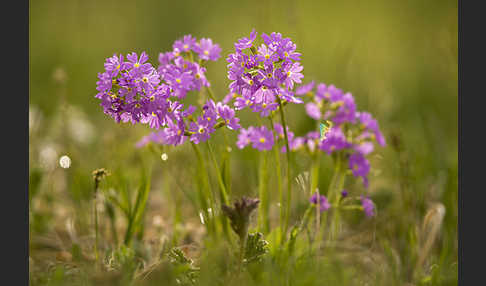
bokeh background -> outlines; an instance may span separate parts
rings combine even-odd
[[[408,249],[419,239],[424,216],[439,205],[446,211],[439,236],[434,244],[428,264],[441,266],[441,275],[457,281],[457,255],[458,73],[457,1],[286,1],[188,1],[145,1],[44,0],[30,2],[30,103],[29,108],[30,162],[31,238],[46,236],[54,229],[65,224],[65,218],[73,218],[82,225],[83,218],[88,222],[90,213],[81,211],[88,205],[92,188],[91,171],[104,166],[115,174],[137,175],[141,162],[153,166],[153,189],[151,193],[151,209],[170,228],[173,221],[172,204],[175,199],[183,205],[187,198],[179,190],[191,188],[184,181],[193,166],[190,147],[137,150],[133,147],[139,139],[150,132],[148,127],[117,124],[103,113],[98,101],[94,97],[98,71],[102,73],[104,59],[116,53],[147,52],[152,63],[156,66],[159,52],[170,51],[173,41],[188,33],[198,38],[209,37],[222,47],[222,58],[208,66],[208,77],[218,100],[227,94],[229,81],[226,76],[226,56],[233,51],[233,44],[237,39],[248,35],[253,27],[260,33],[279,32],[293,40],[302,54],[304,82],[314,81],[333,84],[354,95],[359,110],[369,110],[377,119],[389,145],[379,148],[373,157],[369,191],[377,206],[379,215],[373,226],[381,246],[386,245],[399,257],[401,276],[413,271],[404,266],[416,260],[418,254]],[[232,165],[234,194],[256,195],[258,154],[252,150],[238,150],[234,147]],[[293,106],[289,111],[289,125],[298,136],[315,128],[315,123],[306,117],[303,106]],[[330,159],[323,158],[320,173],[320,188],[325,189],[331,176]],[[295,186],[294,207],[296,216],[306,203],[306,195]],[[296,155],[293,169],[295,175],[309,170],[308,159]],[[71,158],[70,169],[60,168],[58,161],[63,154]],[[249,114],[242,114],[244,128],[257,121]],[[188,206],[186,211],[177,215],[189,219],[198,215]],[[349,183],[347,187],[358,192],[364,191],[360,184]],[[364,227],[350,216],[349,225]],[[169,159],[163,162],[159,155],[166,152]],[[230,142],[236,142],[236,133],[231,133]]]

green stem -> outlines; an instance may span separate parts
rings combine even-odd
[[[191,146],[192,146],[198,160],[198,164],[197,177],[199,182],[198,187],[199,185],[199,197],[202,210],[206,220],[205,224],[208,231],[214,230],[211,217],[208,211],[208,205],[207,198],[210,198],[211,209],[214,210],[213,205],[214,200],[211,192],[209,187],[209,183],[207,179],[205,166],[204,161],[198,146],[191,141]]]
[[[311,182],[310,193],[312,196],[315,192],[319,193],[317,188],[318,184],[319,162],[319,156],[316,150],[316,153],[312,155],[311,176]],[[320,207],[319,199],[319,195],[318,198],[316,210],[316,222],[315,239],[317,243],[318,244],[320,240],[318,239],[317,238],[320,232]],[[319,247],[318,245],[316,246]]]
[[[336,186],[337,187],[333,187],[332,198],[330,195],[329,199],[334,202],[334,213],[332,221],[330,227],[330,240],[336,240],[339,232],[339,225],[340,215],[339,204],[340,200],[339,191],[343,189],[346,174],[345,169],[342,165],[342,158],[338,152],[337,161],[337,174],[338,182]]]
[[[207,144],[212,162],[216,173],[219,186],[221,191],[220,195],[222,203],[227,204],[228,206],[229,202],[228,197],[221,173],[216,159],[210,143],[207,140]]]
[[[279,105],[281,118],[284,134],[286,150],[287,160],[287,198],[286,211],[284,228],[283,233],[285,238],[287,232],[289,221],[290,216],[291,198],[291,172],[290,168],[291,160],[291,153],[290,151],[288,138],[286,120],[285,122],[285,117],[282,104],[280,97],[276,97]]]
[[[275,165],[277,177],[277,182],[280,204],[280,215],[281,237],[281,241],[283,244],[283,240],[284,234],[282,226],[284,223],[285,218],[284,205],[284,198],[282,185],[281,170],[280,155],[279,146],[277,142],[278,138],[275,131],[272,117],[270,117],[270,121],[271,127],[274,132],[275,136],[275,145],[273,148],[274,153],[275,157]]]
[[[98,220],[97,201],[97,196],[98,186],[98,182],[95,183],[95,184],[94,203],[94,211],[95,229],[95,240],[94,249],[96,262],[98,262],[98,258],[99,260],[97,245],[98,247]]]
[[[215,156],[213,150],[208,140],[207,144],[212,162],[213,162],[214,170],[216,172],[217,176],[218,183],[220,188],[220,196],[221,204],[229,205],[229,200],[228,196],[221,172]],[[226,217],[227,216],[222,215],[221,217],[221,221],[223,229],[223,233],[230,243],[232,243],[231,238],[229,232],[229,228],[228,221]]]
[[[213,93],[210,87],[206,86],[206,87],[208,94],[209,98],[213,100],[214,101],[216,101]]]
[[[259,217],[259,225],[260,231],[266,234],[270,231],[269,218],[269,201],[268,197],[267,164],[267,152],[264,151],[260,153],[259,183],[259,193],[261,209]]]

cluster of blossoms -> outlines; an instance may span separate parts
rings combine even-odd
[[[310,151],[313,152],[316,146],[321,150],[330,155],[337,152],[341,152],[345,153],[348,160],[349,167],[355,177],[362,177],[364,186],[368,187],[368,181],[367,176],[370,170],[370,164],[366,157],[370,153],[374,150],[374,141],[384,147],[386,143],[384,137],[380,131],[377,121],[368,112],[357,112],[354,98],[351,93],[344,93],[341,89],[337,88],[333,85],[318,84],[314,93],[314,81],[298,88],[297,93],[302,94],[307,94],[312,100],[305,105],[306,112],[309,116],[317,121],[330,120],[333,125],[326,134],[325,139],[321,141],[318,136],[311,132],[304,137],[296,137],[293,140],[298,142],[294,144],[298,149],[301,143],[307,143]]]
[[[266,150],[271,150],[276,143],[280,140],[284,140],[284,135],[283,126],[278,123],[274,123],[274,131],[268,129],[264,126],[256,127],[251,126],[246,129],[241,128],[238,136],[238,140],[236,144],[239,149],[242,149],[248,145],[251,144],[252,147],[261,151]],[[293,151],[300,147],[303,141],[294,137],[294,133],[289,130],[287,125],[287,133],[289,141],[289,148]],[[281,152],[286,152],[286,146],[281,147]],[[318,136],[317,132],[314,134]]]
[[[301,99],[295,96],[293,91],[294,83],[301,83],[303,66],[299,62],[301,53],[296,52],[296,45],[288,38],[283,38],[280,33],[262,34],[263,43],[257,48],[253,45],[258,34],[253,30],[248,38],[245,37],[240,39],[234,44],[235,48],[235,52],[228,55],[227,59],[228,65],[228,78],[232,81],[229,86],[231,93],[225,98],[224,102],[226,103],[233,99],[236,110],[241,110],[248,107],[255,112],[259,112],[262,117],[268,116],[270,112],[276,110],[278,106],[278,98],[284,103],[290,102],[295,103],[304,103]]]
[[[126,122],[147,124],[154,129],[162,129],[143,138],[136,146],[142,146],[150,141],[161,144],[179,145],[183,143],[189,135],[191,141],[197,144],[208,139],[211,133],[218,127],[226,126],[231,129],[239,129],[239,119],[235,117],[235,111],[226,104],[210,100],[203,106],[201,116],[194,119],[193,114],[196,110],[195,106],[189,105],[184,110],[184,104],[178,101],[186,97],[189,91],[200,90],[204,85],[209,88],[210,84],[205,75],[206,69],[203,65],[208,61],[214,61],[220,58],[221,48],[210,39],[202,39],[198,41],[189,34],[173,43],[173,50],[159,55],[159,65],[157,69],[148,62],[148,55],[144,52],[138,57],[136,53],[127,54],[126,58],[122,55],[115,55],[107,59],[104,65],[106,71],[98,74],[97,89],[98,93],[95,97],[101,99],[101,104],[105,113],[113,117],[116,122]],[[194,54],[198,57],[196,62]]]

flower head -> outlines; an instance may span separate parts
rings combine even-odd
[[[317,205],[319,203],[320,208],[320,212],[322,212],[328,210],[331,206],[327,199],[324,195],[318,195],[320,194],[316,191],[311,197],[310,200],[309,198],[310,203]]]
[[[366,216],[369,217],[375,216],[374,207],[375,209],[373,201],[368,197],[361,195],[360,199],[361,201],[362,206]]]
[[[213,44],[212,39],[202,38],[199,43],[196,43],[194,49],[195,52],[198,53],[199,58],[206,61],[210,60],[214,61],[218,59],[220,56],[221,49],[218,44]]]

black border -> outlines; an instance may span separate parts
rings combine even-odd
[[[484,285],[484,264],[486,235],[484,233],[484,217],[486,217],[485,197],[486,193],[484,180],[485,176],[484,136],[485,94],[484,90],[486,61],[485,56],[486,46],[483,40],[485,23],[483,9],[479,6],[480,1],[458,1],[458,33],[459,49],[458,60],[459,74],[458,83],[459,91],[458,95],[459,121],[458,144],[459,148],[458,175],[459,184],[458,195],[458,271],[459,285]]]
[[[29,76],[29,1],[13,1],[4,3],[1,20],[2,32],[2,48],[6,50],[2,51],[2,75],[1,80],[3,89],[1,97],[3,106],[2,119],[2,174],[1,202],[0,213],[2,242],[0,246],[3,261],[1,285],[29,285],[28,254],[29,240],[28,236],[29,226],[28,191],[29,173],[28,130]],[[11,281],[15,283],[7,283]]]

